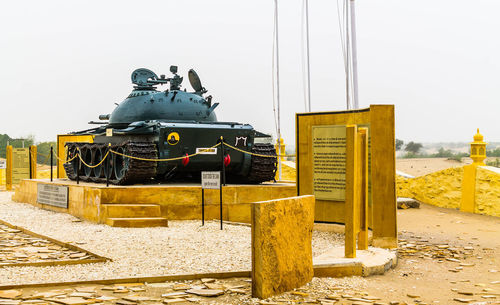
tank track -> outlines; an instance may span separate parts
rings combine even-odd
[[[247,177],[247,181],[250,183],[260,183],[268,181],[273,181],[275,178],[277,167],[277,158],[276,151],[273,145],[269,144],[255,143],[252,149],[252,153],[257,153],[255,154],[274,156],[274,158],[252,155],[250,171]]]
[[[157,162],[145,161],[123,157],[116,154],[112,154],[110,169],[111,174],[109,178],[110,183],[120,185],[139,183],[146,183],[156,177]],[[123,143],[112,145],[110,149],[124,154],[136,157],[148,159],[157,159],[158,153],[155,143],[136,142],[128,141]],[[90,150],[90,156],[85,162],[94,165],[100,162],[105,154],[109,144],[89,143],[67,143],[68,149],[68,159],[73,157],[78,147],[82,153],[84,161]],[[90,182],[105,183],[107,179],[106,168],[106,161],[102,165],[89,171],[85,172],[85,165],[81,164],[78,170],[79,180]],[[64,164],[64,168],[69,179],[76,180],[76,173],[79,159],[75,158],[73,161]]]

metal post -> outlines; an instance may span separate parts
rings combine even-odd
[[[219,188],[220,192],[220,229],[223,230],[223,216],[222,199],[222,180],[220,183],[220,190]],[[222,179],[222,176],[221,177]]]
[[[350,48],[349,17],[349,12],[347,12],[345,17],[346,19],[346,43],[345,41],[346,47],[346,96],[347,110],[351,109],[350,85]],[[347,5],[345,10],[349,11],[349,5]]]
[[[109,179],[111,175],[110,170],[110,149],[108,145],[106,156],[107,156],[106,165],[106,186],[109,187]]]
[[[30,145],[28,149],[29,155],[29,179],[32,179],[32,160],[31,147]]]
[[[354,0],[350,0],[351,16],[351,35],[352,57],[352,69],[353,69],[352,73],[353,81],[352,79],[353,93],[353,109],[359,109],[358,94],[358,86],[357,63],[357,47],[356,36],[355,13],[355,4]]]
[[[50,181],[53,182],[53,148],[51,145],[50,152]]]
[[[221,153],[222,171],[222,182],[225,187],[226,181],[225,169],[224,156],[225,153],[224,148],[224,139],[221,135]]]
[[[205,201],[204,194],[204,190],[202,186],[202,226],[204,226],[204,205]]]
[[[311,112],[311,99],[310,78],[310,65],[309,44],[309,25],[308,0],[305,0],[306,30],[306,52],[307,72],[307,85],[308,105],[308,112]]]
[[[79,174],[81,163],[80,159],[78,156],[75,158],[79,159],[77,160],[78,164],[76,172],[76,181],[78,185],[79,183]],[[79,155],[79,153],[75,151],[77,155],[78,153]]]
[[[220,229],[223,230],[223,217],[222,198],[222,186],[225,185],[226,180],[225,177],[225,173],[224,154],[224,139],[221,135],[220,139],[221,143],[221,156],[222,168],[222,172],[220,184]]]
[[[281,137],[280,120],[280,99],[279,76],[279,36],[278,31],[279,33],[278,10],[278,2],[279,1],[275,0],[275,22],[276,20],[275,27],[275,33],[276,55],[275,53],[276,59],[276,90],[277,112],[277,133],[278,141],[280,141]],[[282,180],[282,172],[281,161],[279,158],[278,160],[279,176],[279,180]],[[281,146],[279,142],[278,142],[278,151],[281,151]]]

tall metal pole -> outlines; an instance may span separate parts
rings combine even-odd
[[[359,109],[358,94],[358,85],[357,62],[357,52],[356,33],[355,10],[355,0],[350,0],[350,7],[351,29],[351,36],[352,58],[352,69],[353,77],[352,81],[353,91],[353,109]]]
[[[52,183],[53,179],[53,148],[51,145],[50,152],[50,180]]]
[[[279,43],[278,28],[279,30],[278,21],[278,2],[279,1],[275,0],[275,35],[276,55],[275,53],[276,59],[276,87],[277,109],[277,122],[278,150],[280,156],[281,154],[281,140],[280,117],[280,100],[279,77]],[[281,158],[279,155],[278,160],[279,176],[279,180],[282,180],[282,173]]]
[[[347,10],[345,18],[346,26],[346,42],[345,40],[346,48],[346,96],[347,110],[351,110],[350,82],[350,34],[349,27],[350,29],[349,22],[349,5],[346,5],[346,10]]]
[[[307,80],[307,86],[308,106],[308,110],[310,113],[311,109],[311,99],[310,78],[310,65],[309,44],[309,21],[308,4],[308,0],[305,0],[305,4],[306,32],[306,50]]]

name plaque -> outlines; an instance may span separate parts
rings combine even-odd
[[[324,126],[312,126],[312,141],[313,175],[313,193],[317,199],[324,200],[341,201],[345,201],[345,178],[346,156],[346,129],[345,125],[330,125]]]
[[[21,180],[30,178],[29,148],[14,148],[12,154],[12,168],[13,166],[12,175],[12,184],[20,184]]]
[[[37,198],[37,202],[41,204],[45,204],[58,207],[64,208],[68,209],[68,187],[66,186],[43,184],[38,183],[37,188],[38,186]]]
[[[345,192],[346,146],[346,125],[320,125],[318,126],[312,126],[312,144],[313,178],[313,193],[317,199],[335,201],[345,201]],[[371,139],[369,134],[368,144],[369,154],[368,166],[369,170],[369,193],[371,194],[371,177],[370,173],[371,161],[371,154],[370,149],[371,143]],[[370,124],[358,124],[358,127],[370,128]],[[371,202],[371,195],[369,201]]]

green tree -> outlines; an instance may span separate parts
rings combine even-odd
[[[7,144],[12,145],[14,149],[15,148],[22,148],[24,143],[24,147],[29,147],[29,146],[34,144],[35,140],[34,136],[32,135],[27,136],[29,137],[14,139],[10,137],[6,134],[0,134],[0,157],[5,159],[6,155],[6,148]]]
[[[55,142],[41,142],[37,144],[37,163],[42,164],[50,165],[50,147],[54,147],[54,154],[56,154],[56,147],[57,143]],[[54,156],[53,164],[55,165],[57,161],[56,161]]]
[[[404,144],[404,141],[399,139],[396,139],[395,143],[395,147],[397,151],[401,150]]]
[[[423,146],[421,143],[418,143],[411,141],[406,145],[405,150],[406,151],[413,154],[417,154]]]

